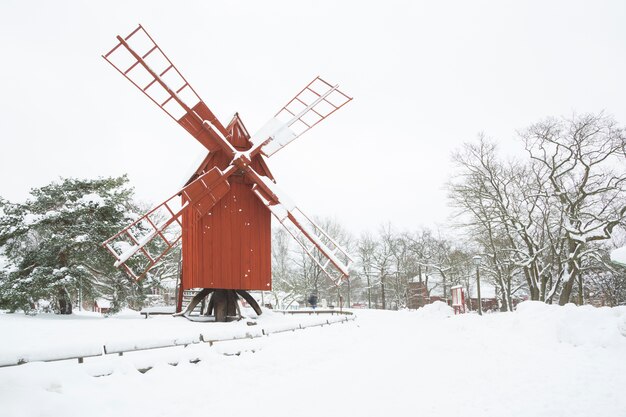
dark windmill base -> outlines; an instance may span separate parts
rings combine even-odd
[[[254,310],[257,315],[261,315],[262,311],[255,299],[246,290],[234,290],[222,289],[204,288],[194,296],[184,311],[176,314],[176,316],[182,316],[194,321],[209,321],[207,320],[197,320],[191,317],[191,312],[202,302],[202,307],[200,312],[200,316],[206,318],[214,317],[214,322],[224,322],[233,321],[241,319],[241,313],[238,302],[239,297],[243,298]]]

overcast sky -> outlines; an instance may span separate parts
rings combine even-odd
[[[125,35],[142,23],[224,124],[236,110],[253,133],[316,74],[340,85],[355,100],[267,161],[279,184],[307,214],[333,217],[354,232],[377,229],[380,224],[390,221],[399,229],[446,225],[451,211],[446,207],[445,184],[451,172],[450,153],[482,132],[499,142],[507,155],[522,154],[514,132],[547,116],[569,116],[573,113],[605,111],[626,124],[626,1],[587,1],[531,2],[316,1],[25,1],[1,0],[0,5],[0,196],[13,200],[26,199],[29,189],[62,177],[92,177],[128,174],[139,198],[156,204],[176,192],[205,154],[204,148],[153,104],[100,57],[116,43],[115,35]]]

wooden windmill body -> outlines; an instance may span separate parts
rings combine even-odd
[[[202,217],[193,212],[183,216],[183,235],[182,239],[183,261],[183,275],[186,288],[216,288],[250,290],[271,290],[271,213],[252,191],[253,183],[241,175],[234,175],[229,178],[230,190]],[[227,128],[235,148],[244,151],[250,149],[249,136],[237,114]],[[192,180],[213,168],[226,169],[229,163],[222,153],[210,153],[201,164]],[[252,160],[252,166],[258,174],[267,177],[272,176],[259,155]]]
[[[260,315],[261,309],[247,291],[271,289],[271,219],[272,215],[288,230],[321,270],[337,284],[348,277],[349,256],[338,244],[276,189],[274,179],[264,159],[272,155],[351,100],[335,86],[317,77],[304,88],[255,134],[251,136],[237,113],[227,126],[223,126],[141,25],[125,37],[117,36],[118,44],[103,57],[173,119],[207,148],[208,154],[194,174],[181,190],[108,240],[103,245],[116,257],[116,265],[123,268],[136,279],[142,279],[178,242],[182,240],[182,270],[179,291],[194,288],[202,289],[183,312],[179,298],[178,312],[187,317],[202,299],[210,297],[206,313],[220,322],[238,314],[237,297],[244,297]]]

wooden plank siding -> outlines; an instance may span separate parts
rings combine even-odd
[[[231,189],[207,214],[194,221],[191,217],[199,217],[196,211],[190,211],[183,216],[183,236],[182,240],[183,262],[183,289],[196,288],[208,288],[254,290],[271,290],[271,213],[251,191],[252,184],[241,175],[235,174],[229,178]],[[226,129],[231,135],[229,139],[233,145],[241,151],[250,148],[249,134],[236,114]],[[229,161],[220,150],[206,158],[196,172],[196,176],[216,166],[223,170],[228,166]],[[252,166],[259,175],[271,176],[259,155],[253,159]]]

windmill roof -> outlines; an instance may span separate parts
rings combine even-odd
[[[229,123],[226,128],[228,130],[230,129],[232,125],[237,124],[238,124],[245,136],[249,138],[251,136],[248,131],[238,113],[237,111],[232,117],[230,122]]]
[[[184,185],[187,185],[197,178],[205,169],[212,159],[219,151],[217,152],[209,152],[202,160],[200,164]],[[249,141],[250,135],[238,113],[235,113],[225,129],[228,131],[234,128],[232,126],[237,125],[248,143],[251,145]],[[261,166],[262,172],[259,172],[260,175],[265,175],[271,179],[274,180],[273,176],[263,157],[260,154],[255,156],[254,160],[258,160]],[[244,150],[239,147],[235,146],[239,150]]]

